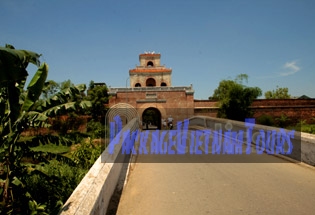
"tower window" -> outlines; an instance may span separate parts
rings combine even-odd
[[[154,65],[152,61],[148,61],[147,63],[147,67],[153,67]]]
[[[164,81],[163,83],[162,81],[161,86],[167,86],[167,85]]]
[[[136,83],[135,86],[136,87],[141,87],[141,84],[140,83]]]

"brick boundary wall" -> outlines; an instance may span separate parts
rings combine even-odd
[[[256,99],[252,104],[250,108],[254,113],[254,118],[258,118],[263,115],[267,115],[271,116],[275,118],[284,115],[290,118],[294,124],[302,120],[306,120],[307,123],[314,123],[315,115],[315,99]],[[195,115],[200,115],[205,116],[216,117],[218,109],[218,102],[211,100],[194,100],[194,111]]]

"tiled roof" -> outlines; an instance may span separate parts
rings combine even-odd
[[[161,56],[161,54],[153,53],[142,53],[144,54],[140,54],[140,56],[152,56],[150,57],[155,56]]]
[[[129,70],[129,72],[134,73],[154,73],[167,72],[171,72],[172,70],[173,69],[163,68],[137,68]]]

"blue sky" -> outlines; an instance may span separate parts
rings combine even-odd
[[[70,79],[75,84],[84,83],[88,85],[90,81],[103,82],[112,87],[125,87],[129,69],[139,65],[138,55],[147,51],[154,51],[161,54],[161,64],[173,69],[172,78],[172,86],[186,86],[192,84],[195,90],[195,99],[206,99],[211,96],[221,80],[230,78],[234,79],[238,74],[245,73],[249,76],[248,85],[260,87],[263,92],[281,87],[288,87],[291,95],[296,96],[307,95],[315,99],[315,1],[309,0],[174,0],[67,0],[45,1],[41,0],[0,0],[0,47],[10,43],[18,49],[31,50],[42,54],[41,61],[48,62],[50,69],[48,78],[60,82]],[[36,68],[31,66],[27,69],[32,76]]]

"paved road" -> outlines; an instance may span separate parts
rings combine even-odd
[[[139,155],[136,162],[132,168],[118,207],[117,214],[125,215],[130,214],[138,215],[147,214],[220,214],[278,214],[315,214],[315,169],[307,167],[305,165],[290,163],[283,163],[283,160],[274,156],[266,155],[262,155],[267,163],[161,163],[143,163],[144,157]]]

